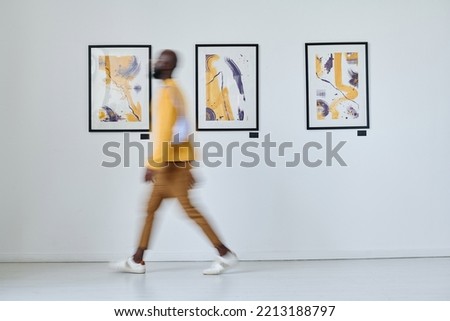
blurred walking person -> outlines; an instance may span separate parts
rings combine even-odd
[[[184,97],[177,83],[172,77],[174,71],[177,65],[177,54],[171,50],[163,50],[154,66],[153,78],[162,80],[163,85],[160,91],[156,107],[155,139],[152,157],[148,159],[145,181],[154,183],[147,207],[147,215],[138,246],[134,255],[124,261],[116,263],[114,267],[117,271],[141,274],[147,272],[144,260],[144,252],[148,249],[152,231],[155,214],[164,199],[171,198],[177,198],[186,213],[200,228],[219,254],[210,267],[202,272],[206,275],[217,275],[234,266],[238,263],[238,258],[229,248],[225,246],[207,220],[192,204],[188,194],[194,183],[194,179],[191,173],[191,163],[194,159],[194,152],[192,143],[188,140],[188,130]]]

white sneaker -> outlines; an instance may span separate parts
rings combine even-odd
[[[210,268],[207,269],[203,271],[204,276],[205,275],[217,275],[222,273],[226,270],[238,264],[238,260],[237,256],[233,253],[229,251],[226,255],[222,256],[218,256],[213,262]]]
[[[129,273],[140,274],[144,274],[146,271],[145,262],[143,261],[140,263],[136,263],[131,256],[130,258],[126,259],[128,260],[118,262],[111,264],[111,268],[115,271],[118,272]]]

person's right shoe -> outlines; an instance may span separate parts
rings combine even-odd
[[[217,275],[222,273],[232,267],[236,266],[238,264],[238,260],[237,255],[231,252],[229,252],[223,256],[218,256],[215,261],[214,260],[211,266],[211,267],[203,271],[204,276],[205,275]]]
[[[143,261],[140,263],[136,263],[131,256],[130,258],[126,259],[128,260],[118,262],[111,264],[111,268],[115,271],[118,272],[129,273],[140,274],[144,274],[146,271],[145,262]]]

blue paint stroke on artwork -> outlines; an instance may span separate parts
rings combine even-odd
[[[330,54],[330,57],[329,57],[324,65],[324,67],[327,71],[327,74],[330,73],[330,72],[333,67],[333,63],[334,57],[333,59],[333,54]]]
[[[329,106],[324,100],[318,99],[316,102],[317,112],[321,114],[322,117],[326,117],[329,113]]]
[[[238,116],[240,121],[244,120],[244,111],[239,108],[238,109]]]
[[[244,101],[246,100],[245,96],[244,89],[242,81],[242,74],[239,68],[235,62],[230,58],[225,58],[225,60],[227,64],[231,70],[232,71],[234,80],[235,80],[239,90],[240,94],[243,95],[243,99]]]
[[[139,85],[135,85],[133,89],[134,89],[136,93],[139,93],[142,89],[143,88]]]
[[[215,113],[211,108],[207,107],[206,108],[206,120],[209,121],[216,120],[216,115]]]
[[[358,111],[351,106],[348,106],[347,109],[347,114],[354,119],[358,118],[359,116],[359,115]]]
[[[103,106],[102,109],[104,109],[106,113],[106,118],[102,121],[107,122],[116,122],[120,120],[121,118],[121,116],[114,112],[111,108],[107,106]]]
[[[355,87],[358,87],[359,80],[358,77],[358,73],[351,70],[349,70],[349,74],[351,79],[350,78],[349,83]]]
[[[136,57],[137,56],[132,56],[132,59],[130,63],[124,68],[120,68],[119,67],[118,72],[122,77],[127,78],[134,78],[140,71],[140,65]]]

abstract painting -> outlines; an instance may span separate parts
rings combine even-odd
[[[305,44],[306,57],[307,125],[307,129],[336,129],[369,128],[368,71],[368,63],[367,42],[351,42],[349,43],[309,43]]]
[[[196,45],[196,124],[197,130],[258,130],[258,44],[236,45],[224,45],[214,44],[212,45]]]
[[[149,76],[149,65],[151,57],[151,46],[147,45],[126,46],[122,45],[98,46],[92,44],[89,49],[89,131],[150,131],[150,108],[151,82]]]

